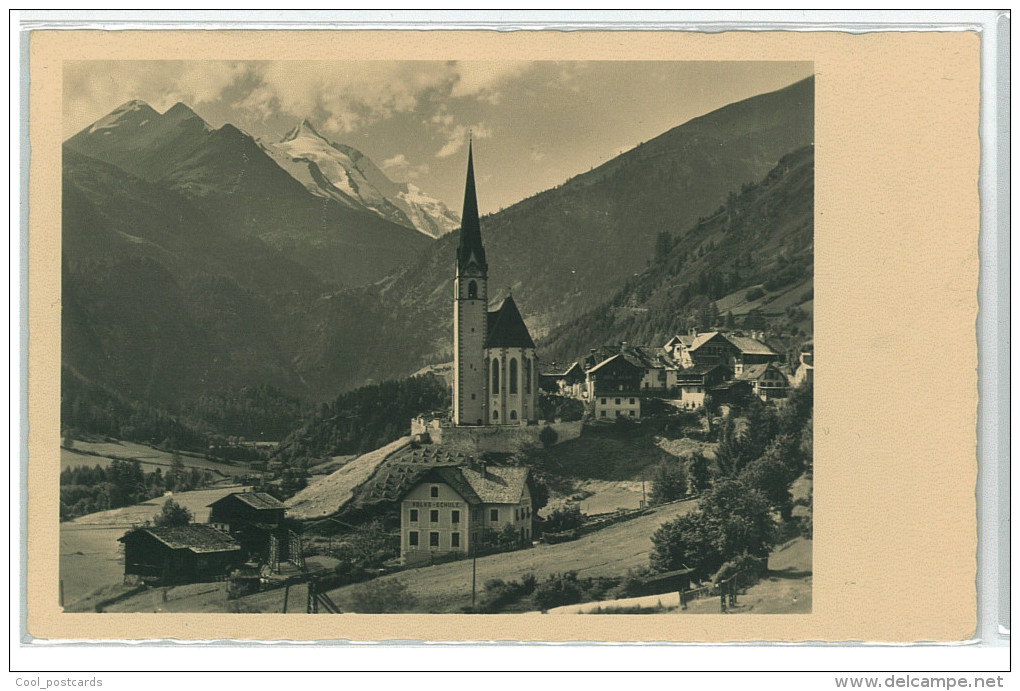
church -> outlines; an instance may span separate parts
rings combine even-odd
[[[472,146],[470,142],[460,238],[456,259],[453,326],[454,372],[452,417],[454,426],[523,425],[538,421],[537,401],[538,370],[535,345],[511,294],[494,312],[488,309],[488,268],[482,243],[473,167]]]

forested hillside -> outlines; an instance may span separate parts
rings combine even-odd
[[[661,346],[670,336],[693,328],[736,327],[768,331],[773,335],[805,339],[811,336],[812,285],[814,262],[813,221],[814,170],[813,147],[806,147],[782,158],[777,166],[758,184],[745,185],[740,193],[733,192],[714,214],[698,220],[686,233],[660,232],[655,253],[647,268],[633,278],[609,300],[583,316],[554,330],[539,344],[543,359],[567,362],[586,354],[591,347],[620,341]],[[734,309],[720,310],[717,304],[732,294]]]

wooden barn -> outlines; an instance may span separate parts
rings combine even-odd
[[[127,533],[118,540],[125,545],[125,576],[134,576],[163,585],[207,581],[226,575],[243,563],[243,555],[241,545],[229,535],[209,525],[203,524],[192,524],[187,526],[167,527],[148,527],[138,528]]]
[[[210,504],[210,514],[209,523],[221,526],[239,542],[247,558],[269,562],[274,568],[282,561],[299,559],[300,550],[297,539],[285,524],[285,505],[268,493],[258,492],[236,492],[228,495]]]

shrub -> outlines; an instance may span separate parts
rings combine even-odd
[[[586,516],[580,512],[580,507],[574,503],[552,511],[546,519],[543,525],[543,532],[550,533],[555,533],[573,529],[579,527],[584,524],[586,520]]]
[[[505,582],[501,579],[489,579],[484,586],[483,596],[475,611],[485,613],[498,613],[504,610],[509,606],[532,594],[536,590],[537,580],[534,574],[528,573],[523,576],[520,582],[514,581]]]
[[[761,287],[756,286],[747,291],[745,295],[745,301],[752,302],[759,299],[764,296],[765,292]]]
[[[763,558],[744,553],[724,563],[712,577],[712,583],[716,584],[727,579],[736,574],[741,574],[741,585],[746,586],[757,582],[767,571],[767,561]]]
[[[652,536],[653,549],[649,560],[653,571],[664,572],[685,568],[693,568],[696,576],[700,578],[707,577],[718,569],[724,561],[716,546],[717,532],[701,511],[694,511],[662,524]]]
[[[693,451],[686,459],[684,463],[688,479],[688,491],[693,494],[699,492],[708,488],[711,481],[711,473],[709,460],[699,451]]]
[[[164,504],[160,513],[156,514],[153,518],[153,524],[157,527],[168,527],[185,526],[192,522],[193,516],[190,510],[169,498]]]
[[[553,608],[581,602],[583,590],[581,585],[578,581],[576,571],[571,571],[566,573],[550,575],[548,579],[536,587],[533,598],[536,605],[542,612]]]
[[[688,476],[684,466],[681,462],[674,460],[665,460],[654,467],[652,471],[650,499],[653,504],[660,504],[681,499],[686,495],[688,487]]]
[[[558,441],[558,433],[552,428],[546,425],[539,434],[539,439],[543,446],[547,448],[552,446]]]

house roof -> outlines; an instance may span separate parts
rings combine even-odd
[[[488,312],[488,330],[485,348],[506,347],[536,348],[534,343],[512,296],[508,296],[497,310]]]
[[[676,367],[675,361],[667,355],[663,348],[627,344],[626,346],[622,345],[616,346],[600,346],[585,358],[589,373],[615,357],[620,357],[635,367],[642,369],[658,369]]]
[[[262,492],[239,492],[232,493],[206,506],[214,506],[228,499],[235,498],[253,508],[258,510],[275,509],[284,509],[285,505],[270,494]]]
[[[681,370],[677,374],[678,383],[682,385],[686,383],[701,383],[709,373],[721,367],[721,365],[715,364],[705,364]]]
[[[777,355],[774,351],[766,345],[755,339],[747,336],[726,334],[725,337],[744,354]]]
[[[735,379],[748,381],[760,379],[765,374],[767,370],[771,369],[785,376],[781,369],[771,362],[766,364],[758,364],[745,366],[740,374],[736,375]]]
[[[528,468],[520,466],[488,466],[483,476],[480,468],[465,467],[459,468],[460,472],[482,502],[487,503],[506,503],[515,504],[521,501],[528,475]]]
[[[403,495],[422,483],[439,481],[448,485],[469,504],[495,503],[516,504],[521,500],[528,476],[528,468],[516,466],[488,466],[483,476],[480,468],[469,466],[432,468],[420,477],[417,482],[407,488]]]
[[[570,366],[565,369],[549,369],[540,372],[540,376],[549,377],[561,378],[565,377],[576,369],[580,369],[580,366],[578,362],[573,362]]]
[[[620,353],[618,353],[604,360],[603,360],[588,370],[589,374],[594,373],[612,363],[623,363],[627,366],[637,369],[641,368],[627,359]]]
[[[140,528],[118,539],[123,542],[129,539],[140,531],[151,536],[171,549],[187,549],[196,553],[203,553],[236,551],[241,549],[240,544],[229,535],[207,524],[191,524],[186,526],[164,527],[152,527]]]
[[[712,332],[708,332],[699,334],[693,340],[689,346],[688,349],[693,351],[700,347],[720,334],[713,330]]]

